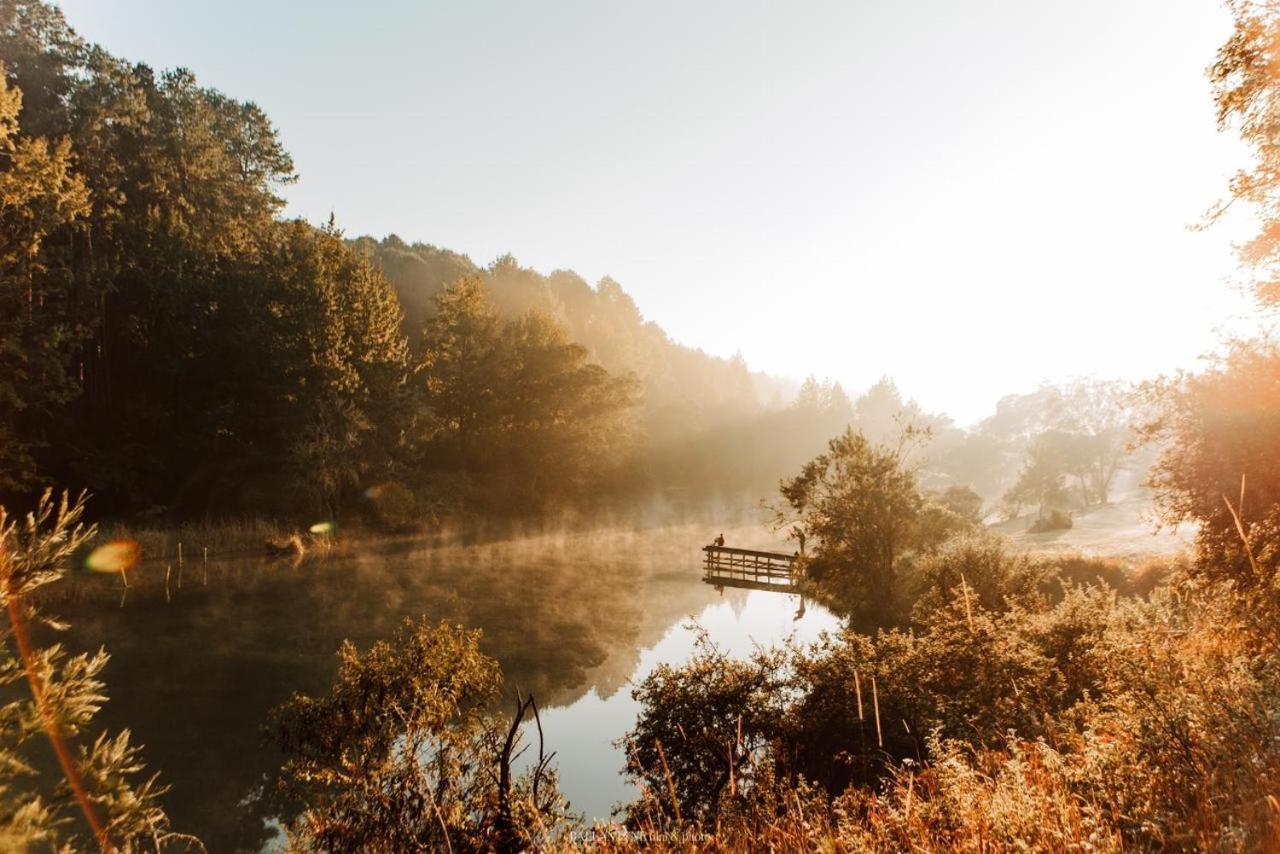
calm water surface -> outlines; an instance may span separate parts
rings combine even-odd
[[[258,850],[271,845],[273,808],[261,794],[281,758],[262,731],[270,710],[296,691],[323,692],[336,672],[336,649],[347,637],[361,647],[390,636],[405,617],[446,619],[484,630],[483,649],[501,662],[508,691],[533,692],[540,704],[548,750],[555,750],[563,789],[575,810],[591,818],[607,818],[615,804],[633,797],[615,741],[634,725],[638,707],[630,688],[660,663],[683,662],[693,650],[695,620],[722,648],[741,655],[791,636],[805,642],[839,625],[832,615],[811,603],[797,620],[798,598],[778,593],[714,589],[700,582],[699,547],[713,535],[705,527],[684,526],[650,530],[543,535],[470,546],[387,543],[351,555],[311,556],[298,565],[256,557],[209,561],[207,572],[199,559],[200,544],[185,543],[187,558],[179,588],[176,567],[165,592],[163,563],[155,562],[136,571],[122,603],[119,579],[76,575],[66,598],[49,608],[72,622],[68,645],[77,650],[105,646],[113,657],[104,674],[111,697],[102,716],[112,729],[128,727],[145,747],[145,760],[172,788],[165,801],[176,828],[200,835],[211,851]],[[725,532],[731,546],[786,548],[755,527]]]

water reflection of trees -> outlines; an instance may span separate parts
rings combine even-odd
[[[180,590],[174,570],[166,598],[163,566],[148,566],[132,577],[128,597],[121,608],[119,579],[79,576],[56,609],[73,624],[68,644],[77,649],[105,645],[113,657],[105,675],[113,696],[102,717],[108,728],[131,727],[145,746],[145,759],[174,788],[165,799],[176,826],[199,834],[213,850],[258,849],[266,838],[264,822],[277,808],[263,790],[280,757],[261,732],[269,711],[295,691],[323,692],[336,669],[335,651],[345,638],[362,647],[391,634],[406,615],[450,620],[484,630],[483,649],[502,663],[508,691],[534,692],[544,707],[568,705],[593,689],[606,698],[623,686],[636,667],[640,650],[655,644],[672,624],[699,610],[717,594],[697,581],[701,530],[671,529],[639,533],[555,535],[469,547],[424,549],[401,543],[347,557],[309,560],[297,566],[254,559],[211,563],[207,585],[201,567],[187,563]]]

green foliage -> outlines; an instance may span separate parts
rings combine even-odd
[[[1005,505],[1015,514],[1024,505],[1035,505],[1041,518],[1049,512],[1075,503],[1082,507],[1107,503],[1116,477],[1127,464],[1128,421],[1131,417],[1130,392],[1121,384],[1097,381],[1079,381],[1061,388],[1047,387],[1041,393],[1049,396],[1039,404],[1043,409],[1031,409],[1035,419],[1026,425],[1035,431],[1026,444],[1023,466],[1017,480],[1004,496]]]
[[[498,403],[499,321],[478,278],[459,279],[436,298],[436,313],[426,324],[423,336],[423,350],[418,367],[425,390],[425,402],[440,423],[458,467],[464,474],[472,471],[485,438],[482,432],[496,428],[497,419],[493,413]]]
[[[642,844],[662,850],[867,850],[1048,847],[1117,850],[1177,848],[1266,849],[1280,831],[1273,808],[1259,796],[1280,766],[1280,672],[1276,668],[1277,618],[1273,595],[1247,596],[1181,576],[1146,600],[1118,598],[1105,588],[1071,586],[1050,595],[1061,561],[1041,562],[1008,551],[996,537],[957,540],[914,563],[917,599],[911,627],[867,636],[848,629],[810,646],[757,651],[744,661],[728,657],[703,634],[693,657],[682,666],[661,666],[634,689],[642,714],[626,739],[627,769],[641,790],[625,814],[630,837],[611,827],[594,837],[562,813],[544,809],[515,837],[493,837],[496,795],[436,781],[429,791],[457,792],[444,816],[454,851],[501,845],[494,839],[557,840],[560,849],[636,850]],[[477,756],[453,771],[461,781],[504,778],[474,774],[503,755],[499,729],[469,742],[487,726],[446,701],[442,714],[404,714],[404,708],[437,708],[423,684],[471,685],[476,710],[497,682],[455,629],[410,624],[395,643],[376,646],[365,661],[348,648],[338,683],[328,699],[295,701],[291,714],[310,735],[292,742],[290,771],[307,791],[310,808],[293,826],[300,846],[387,851],[396,844],[433,845],[429,798],[418,798],[415,813],[387,796],[422,785],[386,775],[413,756],[432,756],[432,750],[397,752],[405,718],[450,730],[448,756]],[[442,632],[454,639],[437,649],[422,641]],[[323,839],[308,835],[308,820],[333,832]],[[350,773],[368,774],[378,783],[352,783]],[[1069,561],[1064,570],[1078,577],[1086,571]],[[450,815],[474,816],[452,825]]]
[[[642,807],[669,790],[684,798],[681,827],[715,829],[703,851],[728,842],[750,848],[859,850],[1029,848],[1123,850],[1265,850],[1280,837],[1280,820],[1265,794],[1280,764],[1280,672],[1276,667],[1277,617],[1273,596],[1244,596],[1225,586],[1179,577],[1147,599],[1119,599],[1103,588],[1071,587],[1056,601],[1042,594],[1045,570],[987,540],[954,544],[930,558],[911,633],[895,630],[870,637],[847,631],[808,648],[758,653],[744,662],[702,652],[686,669],[665,669],[637,688],[643,711],[634,738],[663,741],[670,778],[630,763],[647,797],[632,812],[650,829],[656,822]],[[704,778],[724,744],[753,744],[750,782],[731,798]],[[808,801],[802,780],[820,782],[834,801]],[[700,724],[716,738],[680,739]],[[742,685],[767,687],[765,696],[730,690]],[[743,702],[739,732],[732,701]],[[710,724],[700,715],[709,707],[717,710]],[[676,814],[668,796],[664,814]]]
[[[500,283],[509,319],[500,323],[474,277],[439,293],[416,355],[422,383],[410,383],[410,356],[398,296],[369,260],[367,240],[349,246],[336,229],[278,220],[280,186],[293,180],[293,165],[261,109],[200,86],[190,72],[132,66],[79,39],[54,8],[36,1],[0,5],[0,55],[10,58],[0,96],[0,145],[13,164],[0,175],[5,251],[0,260],[0,367],[1,492],[20,494],[38,476],[93,484],[107,510],[143,510],[183,517],[255,512],[313,519],[347,514],[357,496],[385,483],[412,483],[437,507],[431,484],[443,477],[465,504],[477,488],[490,509],[535,511],[590,495],[627,457],[631,442],[625,416],[637,399],[632,381],[607,375],[554,321],[507,306],[533,274],[504,258],[486,272],[486,281]],[[467,270],[469,261],[387,240],[388,256],[446,271]],[[33,90],[17,127],[18,92],[10,86]],[[611,285],[605,295],[621,304],[625,296]]]
[[[779,473],[789,470],[848,421],[847,413],[811,432],[805,418],[779,417],[782,404],[766,412],[759,402],[786,392],[782,384],[748,370],[742,357],[718,358],[674,342],[655,323],[646,322],[635,303],[618,282],[606,277],[593,287],[573,272],[560,270],[543,276],[506,255],[481,268],[465,257],[421,242],[410,245],[393,235],[379,242],[365,236],[352,242],[361,251],[368,254],[393,283],[406,314],[406,325],[416,353],[421,353],[434,326],[439,299],[461,279],[477,279],[499,324],[518,322],[530,312],[563,329],[569,340],[585,349],[585,362],[598,365],[614,377],[632,376],[636,403],[628,418],[636,447],[625,484],[608,484],[616,491],[646,494],[655,489],[682,500],[697,500],[716,495],[757,498]],[[455,486],[466,478],[440,478]],[[774,462],[770,455],[783,457],[785,462]],[[796,443],[807,449],[797,454]]]
[[[248,373],[225,389],[227,410],[256,400],[257,453],[285,458],[291,466],[280,473],[281,482],[301,485],[310,492],[310,504],[334,518],[344,497],[353,494],[361,484],[389,477],[404,458],[413,404],[404,386],[408,368],[399,308],[387,283],[359,256],[344,246],[336,230],[317,230],[297,221],[276,226],[268,254],[244,279],[242,310],[245,322],[236,341],[222,340],[225,346],[242,345],[241,359],[258,349],[258,358],[248,363],[271,379]],[[233,435],[231,424],[214,430],[215,435]]]
[[[705,639],[687,666],[659,668],[635,690],[643,712],[629,740],[628,770],[674,816],[671,790],[684,818],[709,821],[724,809],[740,810],[758,795],[761,780],[809,780],[836,796],[852,785],[871,786],[904,762],[930,758],[930,738],[956,739],[978,748],[999,748],[1010,730],[1033,739],[1058,732],[1059,721],[1106,682],[1099,650],[1107,630],[1113,596],[1098,589],[1073,589],[1052,606],[1041,592],[1045,574],[1025,557],[1008,554],[997,539],[966,541],[936,555],[921,573],[923,589],[910,632],[896,629],[871,637],[849,630],[810,647],[758,652],[745,662],[724,657]],[[738,761],[730,789],[730,756]]]
[[[545,276],[522,266],[508,254],[481,269],[466,257],[421,242],[410,245],[393,235],[379,242],[367,237],[354,241],[360,250],[368,254],[393,283],[405,309],[407,325],[415,344],[437,309],[436,299],[461,278],[480,278],[498,317],[512,321],[531,311],[549,316],[565,329],[570,339],[586,349],[587,359],[615,375],[634,374],[643,389],[642,426],[658,449],[668,442],[686,439],[707,427],[758,412],[756,381],[741,359],[720,359],[673,342],[656,324],[645,321],[631,296],[615,280],[605,277],[593,286],[571,271],[557,271]]]
[[[961,518],[976,525],[981,523],[983,516],[983,508],[984,502],[982,496],[970,486],[961,484],[953,484],[937,494],[931,496],[933,502],[957,515]]]
[[[1211,221],[1222,216],[1234,200],[1242,201],[1251,206],[1259,222],[1259,234],[1239,247],[1240,260],[1255,269],[1255,293],[1262,306],[1274,306],[1280,302],[1280,174],[1280,150],[1276,147],[1273,129],[1280,120],[1280,87],[1276,87],[1275,61],[1276,47],[1280,40],[1280,15],[1273,3],[1248,0],[1224,0],[1235,24],[1231,36],[1218,51],[1217,60],[1208,71],[1213,84],[1219,128],[1223,130],[1235,125],[1243,142],[1253,153],[1253,163],[1233,176],[1229,189],[1231,199],[1209,213]]]
[[[20,135],[11,115],[3,119],[4,141],[20,168],[3,172],[5,230],[26,247],[0,260],[0,298],[8,307],[0,358],[13,361],[0,390],[0,436],[8,436],[5,491],[20,491],[35,473],[95,485],[109,509],[161,509],[183,516],[254,511],[333,517],[369,484],[391,479],[410,463],[415,413],[402,316],[394,292],[363,255],[345,245],[339,231],[276,219],[283,204],[277,189],[293,179],[293,165],[261,109],[203,87],[184,69],[157,74],[145,66],[132,66],[81,40],[50,5],[11,1],[0,6],[0,55],[14,58],[6,68],[7,85],[30,88]],[[2,106],[16,112],[17,97],[6,88]]]
[[[144,777],[139,748],[131,743],[127,729],[114,737],[102,732],[90,740],[93,719],[107,699],[101,674],[109,658],[103,649],[92,655],[69,655],[60,644],[39,648],[30,644],[30,631],[33,623],[56,629],[66,627],[40,611],[32,602],[39,591],[61,578],[71,557],[94,536],[95,530],[82,524],[84,500],[70,501],[65,493],[59,503],[46,491],[33,512],[21,520],[9,518],[0,506],[0,590],[10,620],[2,635],[6,643],[0,655],[0,683],[9,699],[0,709],[0,843],[6,850],[49,849],[84,850],[109,846],[121,851],[158,850],[172,843],[199,843],[172,832],[159,800],[164,791],[154,776]],[[53,743],[66,776],[55,786],[41,785],[36,769],[48,758],[46,739]]]
[[[360,653],[348,642],[341,648],[338,674],[328,694],[320,697],[297,695],[277,711],[273,727],[287,758],[281,773],[282,791],[305,806],[290,824],[291,844],[301,850],[391,852],[409,849],[466,851],[522,848],[543,836],[543,828],[559,819],[563,807],[553,779],[540,764],[531,774],[511,779],[512,740],[487,710],[497,698],[502,678],[496,662],[479,652],[478,634],[444,622],[435,626],[407,619],[397,636]]]
[[[58,258],[60,251],[45,246],[48,237],[88,213],[88,193],[82,180],[73,173],[69,141],[18,136],[22,91],[5,83],[5,66],[0,62],[0,176],[0,426],[0,495],[31,487],[37,478],[35,457],[48,437],[53,413],[74,395],[69,360],[76,328]]]
[[[508,460],[505,480],[514,497],[535,501],[538,495],[582,495],[609,474],[617,472],[632,450],[633,436],[628,417],[638,401],[636,384],[631,376],[613,377],[598,365],[588,363],[586,349],[570,341],[564,329],[548,316],[532,312],[503,325],[502,411],[498,458]]]
[[[1280,350],[1272,341],[1236,341],[1204,372],[1177,376],[1148,384],[1144,389],[1154,416],[1141,428],[1146,441],[1161,442],[1165,446],[1149,477],[1163,516],[1169,524],[1196,522],[1199,565],[1209,575],[1230,577],[1238,583],[1252,586],[1258,580],[1240,535],[1242,529],[1254,546],[1255,558],[1261,553],[1269,562],[1278,544],[1275,508],[1280,501],[1280,401]]]
[[[926,553],[939,547],[953,538],[976,529],[978,524],[968,517],[932,500],[925,499],[910,535],[912,549]]]
[[[437,308],[423,335],[423,350],[418,370],[434,430],[426,437],[425,464],[428,469],[456,470],[483,505],[508,510],[536,510],[584,496],[622,466],[633,447],[626,420],[636,402],[635,385],[631,377],[613,377],[600,366],[588,363],[586,349],[570,341],[564,329],[548,316],[532,311],[512,320],[500,321],[479,278],[461,279],[437,297]]]
[[[692,658],[680,667],[661,664],[632,691],[642,706],[636,729],[626,737],[627,771],[668,815],[713,823],[726,803],[748,803],[762,770],[756,759],[780,727],[785,708],[786,680],[781,652],[762,652],[745,662],[729,658],[703,633]],[[636,820],[652,804],[646,801],[634,806],[631,819]]]
[[[1040,562],[1052,576],[1067,585],[1103,585],[1126,596],[1148,596],[1175,575],[1186,573],[1189,559],[1185,554],[1172,558],[1167,556],[1150,558],[1137,563],[1123,559],[1075,554],[1063,554],[1040,558]]]
[[[1078,446],[1073,435],[1060,431],[1051,431],[1038,435],[1029,446],[1026,461],[1017,481],[1004,497],[1006,504],[1016,508],[1028,504],[1036,506],[1038,515],[1043,517],[1047,511],[1058,509],[1068,500],[1066,477],[1080,458],[1073,453]]]
[[[814,543],[802,565],[806,576],[858,622],[874,625],[893,621],[896,562],[905,549],[912,547],[924,501],[918,489],[915,475],[903,462],[915,434],[908,432],[897,448],[872,444],[866,437],[849,429],[829,442],[828,451],[806,464],[797,476],[781,484],[780,491],[789,508],[778,515],[778,527],[789,526],[792,537],[800,541],[803,551],[806,542]]]
[[[1030,393],[1008,395],[998,402],[996,412],[978,425],[976,429],[945,443],[933,453],[929,468],[960,483],[970,483],[984,496],[999,496],[1015,490],[1008,503],[1015,513],[1021,505],[1039,503],[1043,485],[1018,484],[1019,474],[1050,461],[1036,459],[1044,453],[1058,458],[1048,467],[1061,477],[1053,503],[1106,504],[1123,472],[1135,465],[1128,452],[1129,426],[1134,417],[1131,391],[1125,384],[1113,381],[1082,379],[1059,385],[1045,385]]]
[[[369,488],[365,493],[374,522],[382,530],[390,532],[411,532],[422,523],[420,508],[416,496],[406,485],[395,481],[389,481]]]
[[[1005,611],[1013,604],[1030,604],[1045,584],[1049,569],[1026,555],[1012,552],[1001,538],[990,534],[977,532],[953,539],[931,554],[923,556],[912,565],[910,581],[917,620],[933,610],[946,607],[966,596],[976,605],[991,611]]]
[[[886,847],[907,840],[936,849],[971,843],[984,830],[989,844],[1073,848],[1085,842],[1107,850],[1160,849],[1264,850],[1273,846],[1279,830],[1275,811],[1263,796],[1280,758],[1275,748],[1276,675],[1269,651],[1273,630],[1241,625],[1239,607],[1253,608],[1222,589],[1181,588],[1177,596],[1150,602],[1120,602],[1110,608],[1090,654],[1101,677],[1092,700],[1080,702],[1063,721],[1067,726],[1051,739],[1027,740],[1010,736],[1006,746],[976,753],[960,741],[932,745],[936,759],[924,773],[902,772],[881,797],[857,796],[864,823],[853,837]]]
[[[274,188],[292,179],[292,165],[261,110],[201,87],[183,70],[158,75],[145,66],[131,66],[80,39],[51,5],[13,0],[0,5],[0,47],[7,84],[26,92],[17,149],[31,151],[45,139],[64,140],[55,151],[65,195],[80,195],[79,203],[44,221],[47,233],[26,265],[37,272],[46,293],[29,314],[28,326],[48,343],[38,372],[19,387],[16,424],[41,476],[100,485],[107,505],[170,501],[178,490],[168,455],[156,453],[176,446],[174,457],[191,459],[188,397],[175,392],[201,386],[204,380],[193,339],[233,332],[217,326],[217,277],[253,253],[282,203]],[[21,216],[29,221],[42,206],[29,199]],[[42,400],[43,387],[57,393]]]
[[[1120,382],[1096,380],[1079,380],[1064,387],[1063,427],[1077,436],[1072,472],[1077,477],[1085,504],[1108,504],[1112,486],[1118,474],[1131,465],[1128,446],[1135,417],[1134,407],[1135,395],[1133,388]]]

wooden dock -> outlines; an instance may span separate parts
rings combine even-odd
[[[720,587],[730,587],[782,592],[796,592],[792,570],[797,555],[709,545],[702,548],[705,553],[703,579],[705,583]]]

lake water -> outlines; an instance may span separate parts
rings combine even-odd
[[[798,619],[798,598],[780,593],[714,589],[701,582],[700,548],[712,535],[705,526],[552,534],[471,545],[430,546],[413,542],[387,542],[349,555],[311,556],[298,565],[256,557],[200,562],[200,543],[188,543],[180,587],[176,568],[165,591],[165,565],[155,561],[135,571],[123,602],[119,577],[75,575],[64,598],[47,608],[72,622],[67,644],[76,650],[105,646],[112,657],[104,676],[111,699],[101,717],[111,729],[131,728],[148,763],[172,789],[164,800],[177,829],[201,836],[212,851],[257,850],[271,846],[273,809],[263,790],[281,759],[263,728],[270,710],[296,692],[323,693],[336,671],[336,651],[344,638],[362,647],[391,635],[405,617],[446,619],[484,630],[482,648],[502,664],[507,689],[534,693],[541,707],[544,731],[572,809],[591,818],[607,818],[615,805],[632,797],[616,741],[633,726],[638,708],[630,688],[658,664],[684,661],[693,650],[695,620],[722,648],[741,655],[791,636],[805,642],[839,626],[834,616],[810,602]],[[725,531],[730,546],[786,549],[760,527]]]

